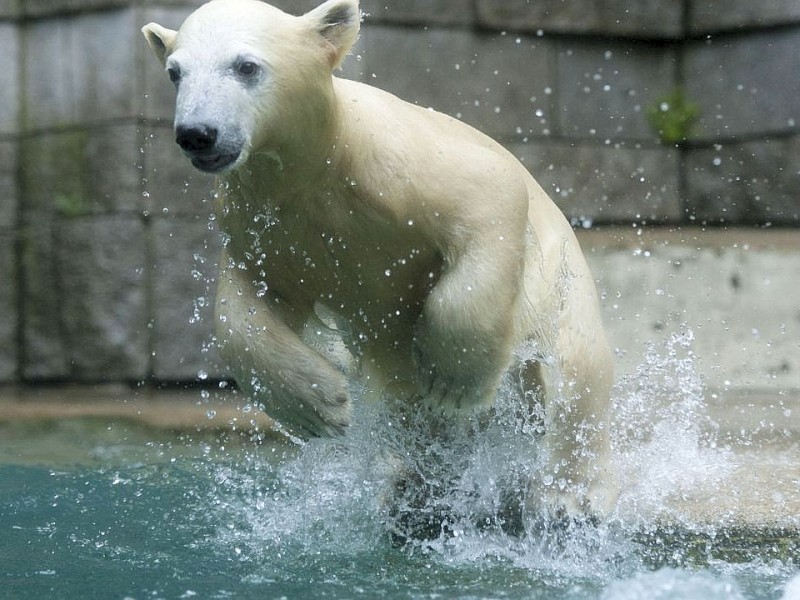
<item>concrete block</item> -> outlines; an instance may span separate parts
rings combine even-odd
[[[145,8],[152,6],[158,8],[179,8],[187,11],[187,13],[192,11],[204,4],[205,4],[210,0],[141,0]],[[313,0],[278,0],[280,1],[299,4],[303,4],[305,2],[313,2]],[[279,5],[275,3],[269,2],[272,4]]]
[[[618,378],[635,373],[637,368],[645,364],[648,347],[653,346],[663,358],[667,340],[687,328],[694,334],[690,355],[686,356],[709,390],[791,390],[800,387],[800,311],[797,304],[800,276],[800,241],[795,233],[761,232],[750,230],[665,232],[651,231],[629,232],[588,232],[581,234],[580,239],[593,271],[599,282],[605,321],[617,353]]]
[[[43,214],[57,214],[70,217],[102,212],[138,210],[142,205],[141,191],[141,156],[136,126],[130,124],[87,129],[78,129],[55,133],[44,133],[23,138],[21,145],[21,180],[25,201],[23,218],[41,219]]]
[[[70,375],[69,361],[61,326],[61,306],[64,298],[58,284],[59,272],[54,257],[60,250],[55,243],[53,221],[48,219],[41,219],[26,226],[21,230],[22,250],[22,304],[20,308],[22,333],[21,374],[25,380],[64,379]]]
[[[724,10],[720,10],[719,4],[711,0],[691,0],[689,4],[689,28],[691,33],[697,35],[733,29],[752,28],[765,28],[773,26],[800,22],[800,4],[795,0],[771,0],[767,2],[753,2],[749,0],[730,0],[726,2]]]
[[[63,19],[36,20],[26,24],[26,30],[23,39],[23,50],[25,58],[23,96],[22,100],[24,125],[29,130],[75,122],[78,113],[73,81],[75,66],[73,62],[72,41],[72,28],[70,23]]]
[[[596,0],[589,2],[582,0],[561,0],[546,2],[532,2],[528,0],[477,0],[479,24],[498,29],[533,31],[541,30],[548,33],[592,34],[610,36],[627,36],[637,38],[677,38],[682,35],[683,5],[682,0],[665,0],[655,3],[648,3],[635,0]]]
[[[14,140],[0,140],[0,232],[16,228],[18,211],[17,172],[17,156],[18,142]]]
[[[475,22],[476,16],[472,0],[409,0],[397,1],[389,3],[384,0],[363,0],[360,4],[361,9],[367,16],[367,23],[397,23],[419,25],[455,25],[470,26]]]
[[[19,354],[19,310],[17,277],[16,244],[16,234],[0,230],[0,286],[0,312],[3,316],[0,320],[0,384],[16,380],[19,374],[18,366]]]
[[[376,26],[366,30],[362,44],[362,79],[366,82],[391,92],[406,100],[424,107],[430,107],[460,119],[495,137],[521,137],[549,132],[551,127],[554,75],[551,67],[554,57],[552,43],[525,36],[489,36],[466,30],[433,29],[429,30],[411,30]]]
[[[19,82],[20,56],[20,43],[19,26],[14,22],[0,22],[0,54],[3,58],[3,67],[0,71],[0,126],[0,134],[14,134],[20,131],[20,104],[21,96]]]
[[[25,16],[34,17],[45,17],[90,11],[105,10],[124,7],[130,4],[130,0],[24,0],[22,10]]]
[[[800,119],[800,79],[794,75],[800,71],[800,54],[796,50],[800,41],[800,29],[789,29],[722,38],[688,44],[684,56],[684,68],[688,98],[699,105],[700,115],[693,138],[701,140],[730,139],[743,136],[764,136],[769,134],[794,130]]]
[[[154,295],[153,308],[153,373],[156,379],[164,381],[181,381],[198,379],[198,373],[204,373],[211,378],[222,378],[225,373],[217,350],[210,345],[214,331],[214,304],[217,263],[221,245],[218,232],[202,218],[180,218],[168,217],[153,219],[153,251],[154,259],[153,282]]]
[[[7,19],[13,19],[18,18],[22,14],[21,1],[19,0],[0,0],[0,18]]]
[[[143,205],[152,215],[188,215],[207,219],[213,210],[212,194],[214,187],[214,177],[203,173],[194,168],[175,143],[172,127],[144,127],[143,155],[143,169],[142,174],[145,191]]]
[[[575,39],[560,42],[557,56],[558,71],[555,121],[557,132],[569,137],[618,140],[623,139],[656,140],[658,136],[647,121],[646,108],[674,89],[677,81],[676,56],[672,47],[630,42],[600,42]]]
[[[87,188],[86,179],[88,169],[84,164],[85,148],[87,144],[88,131],[73,131],[55,134],[43,134],[21,138],[20,146],[20,184],[22,196],[25,200],[22,208],[24,221],[36,224],[61,212],[76,215],[90,212],[92,205]]]
[[[147,264],[144,221],[137,216],[117,215],[60,220],[56,227],[54,263],[58,274],[59,312],[63,337],[71,378],[82,381],[141,380],[148,375],[148,341],[149,337],[146,292],[145,269]]]
[[[136,57],[135,44],[142,37],[138,32],[136,13],[132,7],[120,10],[115,10],[82,14],[74,19],[72,48],[74,65],[73,77],[78,111],[77,122],[86,122],[88,116],[91,122],[130,117],[137,117],[140,113],[140,104],[135,82]]]
[[[680,162],[677,150],[665,147],[638,147],[634,145],[602,145],[552,140],[538,140],[527,144],[515,144],[508,147],[526,166],[570,220],[578,224],[646,221],[651,223],[676,222],[683,218],[683,209],[679,194]]]
[[[26,226],[22,232],[23,245],[22,268],[23,279],[22,326],[23,356],[22,375],[27,380],[58,379],[74,379],[88,381],[113,380],[137,380],[145,377],[147,364],[147,324],[144,275],[145,259],[144,226],[141,220],[133,216],[104,216],[53,221],[45,219]]]
[[[360,8],[365,17],[365,24],[386,23],[411,24],[418,25],[468,25],[474,22],[475,12],[472,6],[472,0],[396,0],[388,2],[384,0],[361,0]],[[319,6],[322,2],[318,0],[271,0],[271,4],[291,14],[301,15]]]
[[[82,14],[70,19],[47,19],[30,21],[25,38],[25,67],[24,112],[26,127],[30,130],[100,122],[139,115],[140,105],[135,87],[136,68],[134,38],[136,22],[134,9],[128,9]]]
[[[297,15],[301,15],[315,8],[322,3],[315,0],[274,0],[269,3],[290,14]],[[362,10],[365,10],[362,5]]]
[[[687,206],[691,214],[700,222],[716,222],[748,224],[800,225],[800,177],[800,136],[719,145],[709,148],[690,148],[686,156]]]

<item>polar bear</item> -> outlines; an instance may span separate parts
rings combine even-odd
[[[609,402],[613,368],[593,281],[569,223],[524,167],[498,143],[456,119],[413,105],[377,88],[332,76],[358,37],[360,14],[357,0],[330,0],[302,16],[292,16],[257,0],[212,0],[190,15],[177,32],[152,23],[141,30],[177,89],[174,129],[178,145],[198,170],[219,175],[215,212],[224,237],[216,304],[217,336],[221,351],[241,388],[261,404],[287,432],[300,437],[342,434],[351,418],[350,377],[327,352],[304,339],[303,326],[324,306],[347,331],[360,383],[377,395],[392,398],[399,411],[427,411],[453,418],[493,403],[501,380],[511,368],[518,369],[526,389],[544,402],[546,453],[554,503],[571,515],[604,515],[615,501],[616,486],[609,462]],[[515,351],[529,348],[523,361]]]

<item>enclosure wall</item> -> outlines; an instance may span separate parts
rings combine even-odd
[[[711,0],[363,0],[363,33],[342,74],[386,89],[406,99],[456,116],[497,138],[524,162],[579,230],[592,229],[581,236],[600,283],[608,324],[625,370],[628,351],[688,323],[711,332],[700,345],[715,386],[800,387],[800,261],[800,52],[800,1],[729,0],[722,11]],[[199,2],[143,0],[0,0],[0,299],[0,382],[37,381],[177,382],[226,376],[213,349],[207,350],[212,328],[213,277],[219,242],[210,214],[211,179],[192,170],[174,145],[171,127],[174,91],[138,30],[150,20],[175,28]],[[295,14],[311,8],[316,1],[284,0],[275,3]]]

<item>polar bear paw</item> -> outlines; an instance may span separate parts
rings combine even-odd
[[[425,406],[434,412],[448,414],[477,409],[487,406],[493,401],[496,391],[496,378],[490,374],[479,374],[473,373],[468,376],[461,374],[448,374],[442,369],[435,367],[420,370],[420,396]]]
[[[265,404],[266,411],[276,422],[279,429],[288,434],[303,439],[318,437],[336,437],[344,434],[350,422],[350,416],[351,404],[350,397],[346,390],[340,390],[334,394],[325,394],[321,388],[315,388],[308,396],[301,398],[274,397]]]
[[[546,487],[542,496],[542,505],[538,509],[550,524],[559,524],[567,527],[578,524],[595,525],[606,520],[614,508],[618,494],[616,481],[596,481],[586,485],[569,485],[562,487],[555,484]]]

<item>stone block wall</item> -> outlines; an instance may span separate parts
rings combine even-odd
[[[2,70],[0,86],[4,106],[14,107],[13,119],[3,109],[0,124],[1,177],[0,242],[2,246],[0,302],[7,319],[0,326],[0,381],[105,381],[192,380],[201,371],[214,371],[216,359],[202,350],[211,332],[208,312],[195,316],[194,304],[206,304],[210,276],[218,244],[216,232],[208,228],[210,179],[192,172],[173,151],[169,124],[173,91],[159,84],[164,74],[151,58],[138,30],[145,21],[159,19],[179,24],[192,7],[143,6],[140,2],[74,0],[65,2],[25,2],[0,8],[0,46],[15,71]]]
[[[498,139],[523,161],[577,226],[800,226],[800,52],[800,2],[731,0],[722,12],[713,0],[363,0],[364,30],[343,74],[458,117]],[[225,376],[209,342],[214,264],[220,241],[209,218],[211,179],[192,170],[176,149],[171,131],[174,91],[138,32],[151,19],[176,28],[200,0],[0,0],[0,287],[0,382],[52,380],[166,382]],[[314,7],[317,0],[279,0],[274,3],[296,14]],[[677,126],[678,138],[665,141],[654,121]]]
[[[0,381],[12,380],[18,375],[19,353],[19,282],[17,225],[20,205],[17,184],[19,137],[20,125],[19,121],[20,39],[19,28],[15,22],[0,20],[0,56],[5,57],[0,73],[0,315]]]

